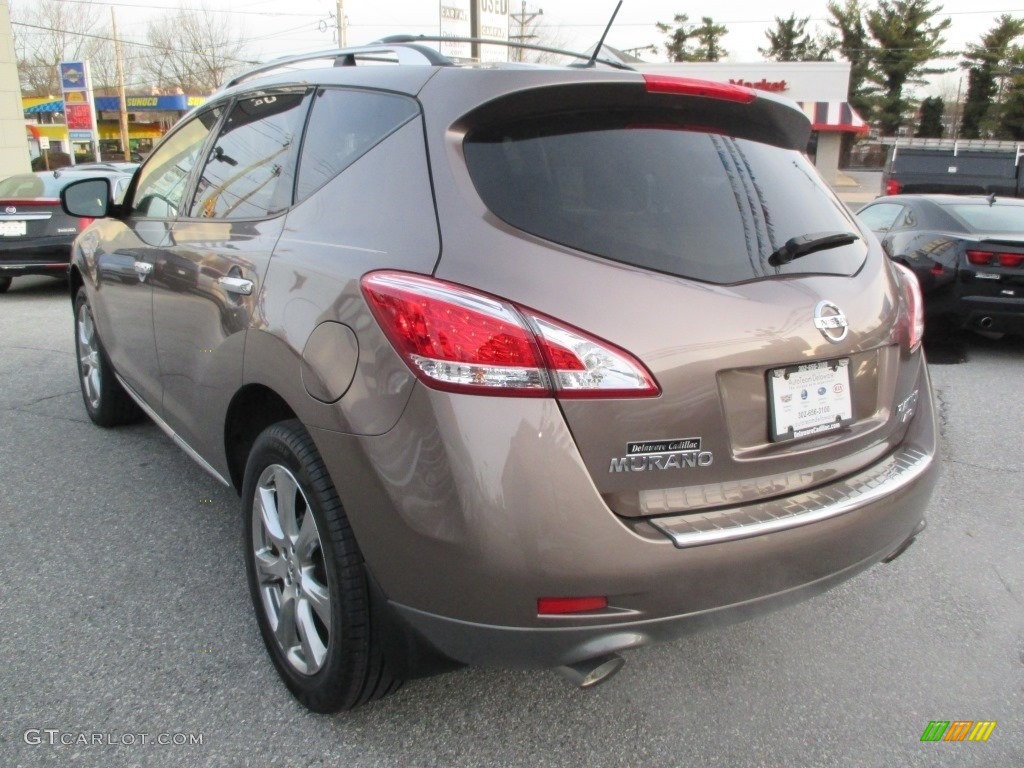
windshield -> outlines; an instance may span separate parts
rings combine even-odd
[[[863,240],[810,254],[778,267],[769,264],[769,256],[792,238],[814,233],[860,233],[857,227],[818,176],[810,162],[799,152],[671,124],[662,116],[606,113],[551,116],[473,131],[466,139],[465,152],[472,179],[485,204],[507,223],[541,237],[609,259],[665,273],[720,284],[791,274],[854,274],[863,262],[868,248]]]
[[[964,223],[972,230],[983,233],[1012,233],[1024,235],[1024,205],[1002,205],[997,202],[993,205],[975,204],[968,205],[955,203],[944,205],[945,210],[952,214]]]

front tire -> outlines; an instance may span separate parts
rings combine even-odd
[[[76,294],[74,303],[76,356],[78,361],[78,376],[86,410],[91,420],[99,426],[111,427],[136,421],[143,415],[140,409],[118,382],[100,341],[90,306],[84,289],[80,288]]]
[[[379,643],[372,631],[368,589],[363,559],[340,501],[311,437],[298,421],[290,420],[270,426],[255,440],[246,468],[242,493],[245,554],[250,591],[263,641],[281,678],[294,696],[310,710],[325,713],[351,708],[392,692],[401,683],[388,672]]]

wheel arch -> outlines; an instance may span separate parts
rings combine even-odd
[[[245,385],[235,393],[227,409],[224,428],[224,446],[231,484],[239,494],[242,488],[246,464],[255,440],[264,429],[277,422],[298,418],[296,413],[282,396],[266,385],[253,383]]]
[[[68,285],[71,299],[73,303],[79,289],[84,286],[84,280],[79,269],[76,265],[72,264],[69,268],[68,279]]]

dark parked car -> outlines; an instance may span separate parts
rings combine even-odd
[[[583,687],[603,681],[622,664],[621,652],[808,598],[903,550],[920,530],[937,473],[932,395],[921,344],[921,300],[913,273],[891,262],[803,156],[811,124],[791,102],[744,87],[599,67],[462,66],[415,42],[394,42],[318,55],[324,65],[291,72],[281,60],[235,80],[171,131],[141,167],[122,206],[109,201],[104,180],[65,188],[66,209],[98,220],[77,239],[71,273],[80,377],[86,410],[97,425],[112,426],[146,413],[208,472],[241,494],[241,530],[252,598],[264,642],[284,682],[303,703],[319,712],[354,706],[394,690],[400,680],[467,664],[558,669]],[[197,269],[175,281],[158,272],[188,262]]]
[[[926,313],[930,324],[977,330],[987,334],[1024,333],[1024,200],[991,196],[903,195],[879,199],[858,211],[857,217],[879,237],[885,250],[894,261],[911,269],[916,275],[926,298]]]
[[[8,291],[13,277],[28,275],[47,275],[62,278],[66,276],[73,239],[90,223],[91,219],[72,217],[60,209],[59,192],[72,181],[103,176],[111,180],[114,197],[119,200],[131,178],[131,173],[115,167],[91,167],[40,172],[12,176],[0,181],[0,294]]]
[[[994,142],[986,140],[957,140],[911,139],[908,146],[897,144],[890,148],[883,172],[882,184],[885,195],[910,194],[953,194],[957,195],[988,194],[1017,197],[1024,196],[1024,177],[1021,172],[1019,145],[1013,142]],[[924,145],[913,145],[914,141],[923,141]]]

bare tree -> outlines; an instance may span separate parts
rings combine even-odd
[[[564,50],[569,46],[568,37],[558,26],[550,26],[543,23],[543,10],[532,11],[525,2],[521,2],[520,11],[510,13],[510,24],[509,37],[510,41]],[[542,51],[534,51],[523,49],[509,48],[509,60],[512,61],[550,64],[558,62],[566,58],[558,54]]]
[[[143,60],[143,67],[156,86],[165,90],[181,89],[184,93],[197,94],[209,93],[220,87],[233,72],[245,67],[249,63],[245,56],[246,42],[239,24],[223,14],[214,13],[208,8],[183,8],[149,23],[146,36],[152,55]]]
[[[103,22],[103,7],[91,4],[70,4],[55,0],[27,0],[11,7],[11,16],[17,62],[23,94],[27,96],[45,96],[58,95],[61,91],[58,70],[58,62],[88,60],[93,71],[94,85],[100,82],[95,75],[106,71],[107,62],[113,62],[113,48],[108,28]]]

